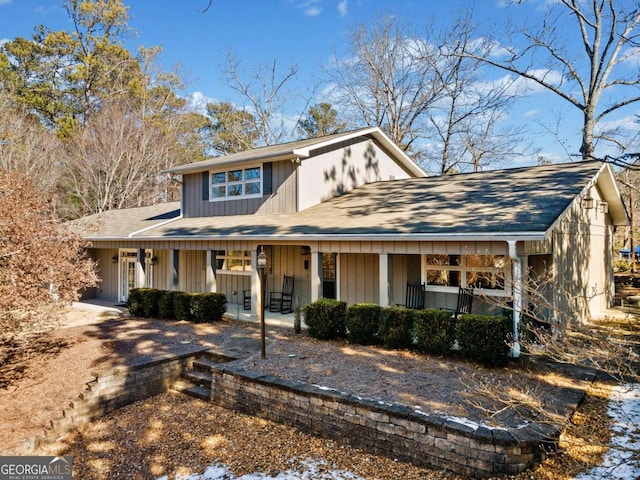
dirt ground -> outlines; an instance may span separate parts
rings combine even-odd
[[[489,424],[518,425],[540,405],[553,408],[555,388],[573,382],[559,371],[546,369],[526,374],[515,365],[503,369],[487,370],[462,361],[453,361],[338,342],[320,342],[286,328],[268,328],[267,361],[259,360],[258,325],[231,321],[209,324],[121,318],[112,314],[100,319],[96,313],[74,310],[68,314],[66,325],[29,341],[18,339],[0,349],[0,422],[5,433],[0,439],[0,452],[14,448],[20,441],[40,433],[50,420],[59,416],[62,408],[75,399],[96,372],[111,366],[146,361],[160,354],[181,353],[204,345],[221,349],[243,346],[245,356],[237,361],[265,372],[389,402],[397,402],[445,415],[462,416]],[[215,461],[227,462],[236,473],[277,471],[309,457],[329,460],[331,464],[368,478],[456,478],[441,472],[419,469],[300,434],[293,429],[226,411],[176,393],[168,393],[125,408],[62,439],[48,451],[73,456],[83,478],[154,478],[188,471],[199,472]],[[479,403],[476,389],[479,385],[518,391],[531,398],[527,408],[507,408],[499,416],[490,414],[502,407],[491,398]],[[585,408],[594,408],[593,418],[604,410],[606,395],[592,395]]]

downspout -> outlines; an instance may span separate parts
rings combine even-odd
[[[517,242],[513,240],[508,240],[508,246],[509,256],[511,260],[512,268],[513,300],[513,308],[512,312],[513,322],[513,332],[514,340],[511,355],[514,359],[520,357],[519,327],[520,316],[522,309],[522,264],[521,259],[517,256],[516,249]]]

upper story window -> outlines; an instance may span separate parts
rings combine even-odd
[[[231,170],[210,172],[210,191],[209,200],[214,201],[258,197],[262,195],[262,179],[263,175],[261,166],[246,168],[240,168]]]

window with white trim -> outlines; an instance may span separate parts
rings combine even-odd
[[[210,192],[209,199],[212,201],[219,201],[246,198],[260,197],[262,194],[262,166],[254,166],[256,167],[234,169],[225,171],[214,171],[210,172]]]
[[[487,290],[505,291],[505,279],[508,274],[506,257],[502,255],[484,255],[470,254],[466,255],[430,254],[426,257],[426,279],[427,289],[437,287],[472,287]]]
[[[215,252],[216,270],[220,273],[250,274],[252,268],[251,259],[251,251],[233,250],[217,250]]]

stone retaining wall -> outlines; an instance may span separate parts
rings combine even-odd
[[[184,370],[191,367],[194,359],[204,348],[196,352],[157,359],[143,364],[119,367],[97,373],[92,373],[94,380],[88,383],[78,398],[62,410],[62,416],[51,421],[41,436],[29,438],[21,443],[12,452],[2,452],[3,455],[28,455],[41,445],[54,441],[72,429],[101,417],[131,403],[165,392],[170,389],[181,376]]]
[[[546,451],[556,446],[559,433],[556,429],[541,425],[517,429],[498,429],[464,423],[440,416],[418,412],[403,406],[383,404],[322,388],[247,371],[235,366],[226,365],[212,369],[211,401],[219,406],[292,426],[306,433],[343,442],[366,451],[418,465],[446,469],[468,476],[485,477],[501,474],[515,474],[533,467],[543,459]]]

